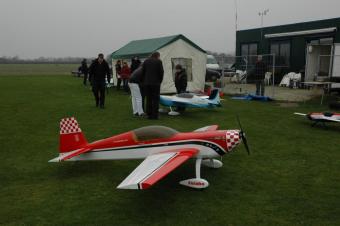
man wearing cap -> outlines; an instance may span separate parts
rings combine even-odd
[[[260,96],[258,95],[264,96],[265,92],[265,84],[264,82],[265,74],[267,71],[267,66],[263,60],[263,59],[262,55],[259,55],[257,59],[257,61],[255,65],[255,73],[256,91],[256,95]]]

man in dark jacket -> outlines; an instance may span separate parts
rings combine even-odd
[[[131,73],[133,73],[141,64],[141,60],[140,62],[139,57],[136,56],[132,58],[131,61],[131,65],[130,70],[131,68]]]
[[[177,93],[177,94],[184,93],[186,92],[187,84],[187,74],[185,70],[180,64],[179,64],[175,66],[176,73],[175,74],[175,85]],[[181,112],[185,111],[185,107],[177,107],[176,111]]]
[[[142,68],[142,82],[146,98],[147,103],[146,104],[146,112],[149,119],[158,119],[158,115],[160,95],[160,86],[163,80],[164,72],[162,61],[158,58],[160,58],[160,52],[156,52],[151,55],[151,57],[144,61]]]
[[[256,95],[259,95],[264,96],[265,90],[265,84],[264,82],[265,74],[267,71],[267,66],[263,60],[261,55],[259,55],[257,61],[255,65],[255,73],[256,91]]]
[[[186,72],[179,63],[175,68],[176,71],[175,76],[175,84],[176,90],[178,94],[186,92],[187,84],[187,74]]]
[[[121,73],[122,67],[121,62],[122,61],[118,60],[115,65],[116,76],[117,80],[117,90],[120,90],[121,83],[122,81],[121,77]]]
[[[83,60],[81,63],[81,72],[83,73],[84,77],[83,83],[86,87],[87,83],[88,75],[88,70],[87,61],[88,60],[84,59]]]
[[[90,67],[90,71],[92,82],[92,88],[94,95],[96,103],[96,107],[104,108],[105,98],[105,88],[106,84],[105,80],[107,79],[108,83],[110,82],[110,69],[108,63],[104,60],[104,56],[103,54],[99,54],[97,59],[92,63]]]

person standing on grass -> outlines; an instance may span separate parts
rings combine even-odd
[[[96,105],[96,107],[99,107],[103,109],[105,104],[105,88],[106,82],[105,83],[106,78],[109,84],[110,80],[110,69],[108,63],[104,60],[104,56],[101,52],[95,61],[91,64],[90,69],[90,73],[92,76],[92,88],[95,99]]]
[[[132,106],[133,110],[133,114],[136,116],[144,116],[143,106],[143,102],[141,93],[140,89],[139,84],[141,84],[142,74],[142,67],[139,67],[132,73],[130,78],[129,81],[129,85],[128,83],[131,92]]]
[[[263,63],[263,59],[262,55],[259,55],[257,61],[255,65],[255,73],[256,91],[256,95],[260,96],[258,95],[264,96],[265,90],[265,84],[264,80],[265,78],[265,74],[267,71],[267,66],[264,61]]]
[[[141,62],[137,56],[136,56],[132,58],[131,61],[131,73],[133,73],[141,64]]]
[[[160,87],[163,80],[164,72],[162,62],[160,59],[160,52],[154,52],[151,57],[144,61],[142,68],[142,79],[143,89],[144,89],[147,102],[146,105],[146,111],[149,119],[158,119],[159,104],[160,98]]]
[[[180,64],[179,64],[175,66],[176,73],[175,74],[175,85],[177,93],[177,94],[184,93],[186,92],[187,84],[187,74],[185,70]]]
[[[179,64],[178,63],[175,67],[176,72],[175,75],[175,85],[177,93],[177,94],[184,93],[186,92],[187,84],[187,74],[184,68]],[[185,110],[185,107],[177,107],[177,111],[182,112]]]
[[[122,67],[121,62],[119,59],[115,65],[115,67],[117,82],[117,90],[120,90],[121,82],[122,81],[121,78],[121,73]]]
[[[84,76],[83,84],[86,86],[87,85],[88,75],[88,70],[87,61],[88,60],[84,59],[83,60],[81,63],[81,70]]]
[[[131,73],[130,67],[128,66],[127,62],[123,62],[123,66],[121,70],[121,78],[123,82],[123,87],[124,91],[129,92],[128,83]]]

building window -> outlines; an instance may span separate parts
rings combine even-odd
[[[172,67],[173,81],[175,78],[176,69],[175,68],[177,64],[181,65],[184,70],[186,71],[187,75],[187,81],[189,82],[193,80],[192,71],[192,59],[188,58],[173,58],[171,59],[172,65]]]
[[[248,58],[248,64],[251,65],[255,64],[256,62],[258,51],[258,44],[256,43],[250,43],[246,44],[242,44],[241,47],[241,55]]]
[[[275,54],[275,62],[276,66],[287,67],[291,66],[290,65],[290,51],[291,47],[290,42],[286,42],[275,42],[271,43],[270,48],[270,52],[271,54]]]

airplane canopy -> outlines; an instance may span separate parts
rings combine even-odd
[[[142,141],[156,139],[169,138],[173,136],[179,132],[171,128],[163,126],[147,126],[145,127],[140,128],[133,130],[133,131],[138,141]]]

